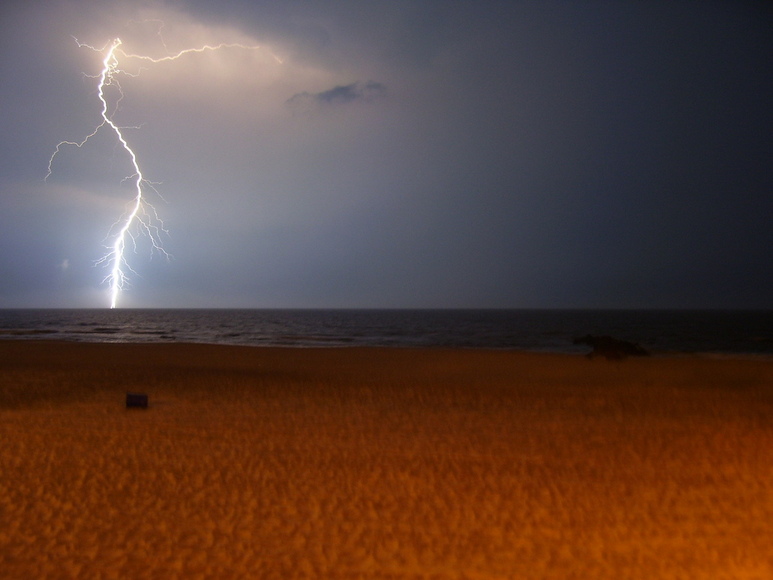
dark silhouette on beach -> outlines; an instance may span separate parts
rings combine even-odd
[[[584,344],[591,346],[593,350],[586,357],[591,358],[597,356],[603,356],[609,360],[620,360],[630,356],[646,356],[650,353],[639,344],[614,338],[610,336],[595,336],[589,334],[583,337],[574,338],[573,343],[577,345]]]

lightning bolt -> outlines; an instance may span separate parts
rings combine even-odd
[[[121,74],[128,76],[139,76],[120,69],[119,56],[128,59],[135,59],[155,64],[178,59],[186,55],[229,48],[255,50],[263,47],[231,43],[224,43],[182,50],[178,53],[157,58],[123,52],[120,38],[115,38],[99,49],[74,39],[79,46],[104,54],[101,72],[92,78],[98,79],[97,92],[101,107],[101,122],[81,141],[60,141],[49,160],[45,181],[53,174],[53,164],[56,157],[65,146],[82,147],[102,129],[111,130],[128,158],[134,171],[123,179],[133,185],[133,197],[122,216],[111,227],[108,237],[114,232],[114,239],[106,254],[95,262],[109,266],[109,273],[103,281],[108,283],[110,298],[110,308],[116,308],[119,295],[129,279],[128,273],[136,274],[126,259],[125,252],[128,240],[136,249],[135,230],[148,237],[154,250],[169,258],[160,241],[160,235],[167,232],[155,209],[145,198],[144,194],[148,189],[159,195],[153,184],[144,177],[136,154],[129,144],[124,134],[125,129],[139,127],[121,127],[114,122],[113,115],[106,92],[106,87],[114,87],[119,95],[113,106],[114,110],[124,97],[118,78]],[[278,57],[271,53],[276,62],[283,63]]]

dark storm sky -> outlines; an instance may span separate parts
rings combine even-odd
[[[119,36],[127,52],[156,56],[221,42],[263,46],[261,50],[229,49],[131,69],[121,80],[124,96],[114,118],[125,130],[144,172],[163,198],[149,196],[170,234],[162,239],[171,261],[152,254],[143,238],[127,255],[134,272],[119,301],[123,307],[618,307],[773,308],[773,66],[773,14],[764,2],[645,2],[251,1],[98,2],[70,1],[5,3],[1,15],[0,307],[102,307],[107,305],[106,269],[93,263],[102,256],[110,228],[132,194],[121,181],[128,173],[126,156],[106,131],[81,148],[69,147],[54,160],[52,176],[44,183],[49,158],[61,140],[82,141],[100,122],[96,85],[103,55],[79,46],[72,37],[99,48]]]

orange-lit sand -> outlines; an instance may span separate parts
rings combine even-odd
[[[771,579],[773,569],[773,361],[686,357],[658,357],[611,362],[568,356],[476,351],[377,349],[296,350],[185,345],[122,345],[0,341],[0,578],[318,578]],[[124,409],[125,392],[148,392],[151,406],[147,411]]]

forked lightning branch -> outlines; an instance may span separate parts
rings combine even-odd
[[[120,75],[138,76],[121,69],[119,59],[132,59],[155,63],[175,60],[187,55],[229,48],[256,50],[262,47],[226,43],[183,50],[175,54],[157,58],[134,54],[128,54],[121,49],[122,41],[116,37],[103,47],[98,48],[76,41],[80,47],[104,54],[101,72],[94,77],[97,81],[97,93],[101,108],[101,121],[82,141],[63,141],[58,144],[49,161],[46,180],[51,176],[55,159],[64,147],[83,147],[102,130],[113,133],[120,147],[131,163],[132,173],[122,179],[132,184],[133,197],[127,202],[126,210],[113,225],[108,235],[107,252],[95,262],[106,266],[110,269],[104,281],[109,286],[110,308],[116,308],[121,291],[127,282],[130,273],[135,273],[126,257],[127,245],[135,246],[135,235],[148,236],[154,250],[169,258],[161,243],[161,235],[166,232],[163,222],[145,196],[148,191],[155,191],[153,184],[144,177],[137,155],[128,142],[125,133],[126,127],[121,127],[114,122],[115,109],[124,96],[119,80]],[[112,99],[107,91],[112,91]]]

